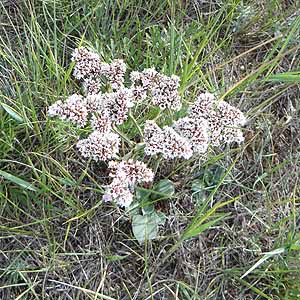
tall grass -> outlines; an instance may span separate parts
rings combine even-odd
[[[295,42],[299,37],[299,17],[295,16],[296,6],[285,7],[283,3],[268,1],[262,5],[238,0],[217,1],[208,5],[195,1],[153,1],[131,0],[83,1],[17,1],[0,3],[0,263],[0,298],[31,299],[114,299],[210,299],[233,299],[231,292],[237,293],[235,299],[297,299],[300,289],[297,262],[299,251],[299,207],[297,137],[290,143],[291,147],[276,151],[288,137],[285,130],[291,130],[288,123],[277,119],[277,112],[286,99],[298,97],[299,45]],[[89,45],[97,50],[105,61],[123,57],[130,70],[154,67],[166,74],[178,74],[181,79],[181,92],[185,106],[192,103],[199,89],[211,91],[246,111],[249,119],[249,130],[245,144],[239,148],[210,153],[210,158],[204,162],[196,158],[186,161],[161,164],[155,161],[160,179],[167,177],[175,181],[176,193],[172,199],[161,201],[160,206],[168,214],[168,223],[162,230],[159,240],[140,245],[134,240],[128,225],[131,221],[116,207],[103,207],[101,200],[104,166],[83,161],[74,149],[77,137],[85,132],[63,123],[54,124],[46,115],[47,107],[59,98],[81,90],[73,78],[70,56],[73,49],[82,44]],[[126,135],[135,135],[143,121],[142,117],[137,120],[130,119],[120,130]],[[165,113],[159,119],[162,124],[168,124],[174,116]],[[179,259],[192,262],[191,269],[176,265]],[[214,176],[218,166],[226,171],[220,176]],[[251,13],[242,19],[243,13],[248,6]],[[258,226],[249,238],[250,226]],[[191,187],[198,183],[196,197]],[[199,251],[207,265],[197,257]],[[158,114],[155,110],[149,112],[149,117]],[[248,223],[240,221],[244,216]],[[292,118],[299,116],[297,110]],[[89,261],[94,258],[97,264]]]

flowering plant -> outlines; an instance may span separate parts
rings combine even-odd
[[[93,130],[88,137],[78,141],[77,148],[83,157],[95,160],[108,162],[110,184],[104,187],[103,202],[111,201],[122,207],[128,208],[133,206],[135,201],[135,190],[137,186],[145,183],[149,184],[154,181],[155,175],[145,162],[135,159],[136,142],[128,139],[122,135],[119,126],[125,122],[129,116],[135,121],[135,117],[131,114],[133,108],[139,104],[144,105],[149,104],[159,108],[160,112],[169,111],[179,111],[182,107],[182,101],[178,90],[180,81],[177,75],[167,76],[158,72],[153,68],[130,72],[130,84],[127,88],[125,84],[126,65],[123,60],[113,60],[110,64],[102,61],[98,54],[87,48],[81,47],[74,51],[72,59],[75,64],[73,76],[82,82],[85,95],[73,94],[64,101],[59,100],[49,107],[48,112],[49,116],[53,117],[57,116],[63,120],[71,122],[80,127],[90,126]],[[159,156],[166,160],[170,160],[175,158],[188,159],[195,155],[205,155],[210,147],[236,142],[240,143],[244,140],[241,128],[246,122],[244,114],[238,109],[223,101],[218,101],[212,93],[201,93],[187,111],[186,116],[175,121],[171,125],[161,127],[156,123],[157,119],[147,120],[142,124],[143,130],[138,124],[140,135],[139,149],[143,149],[146,156]],[[142,228],[144,235],[134,229],[135,236],[141,241],[146,238],[153,238],[157,230],[157,226],[162,223],[163,217],[152,211],[152,233]],[[127,153],[120,157],[120,146],[122,141],[128,144]],[[144,220],[142,215],[135,215],[135,219]],[[149,219],[149,215],[144,211],[144,216]]]

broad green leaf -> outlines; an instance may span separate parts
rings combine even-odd
[[[26,189],[33,191],[36,191],[39,190],[30,183],[22,179],[4,171],[1,171],[0,169],[0,176],[2,176],[6,179]]]
[[[195,199],[198,204],[202,203],[206,198],[205,190],[205,186],[202,180],[198,179],[196,179],[192,181],[191,189],[193,193],[193,199]]]
[[[139,202],[147,202],[151,193],[151,190],[144,189],[138,188],[136,188],[136,197]]]
[[[149,240],[153,239],[157,237],[158,227],[158,225],[163,225],[165,221],[165,217],[163,213],[154,211],[154,212],[150,214],[140,215],[134,215],[132,219],[132,225],[133,233],[135,237],[138,241],[139,243],[143,243],[145,240]]]
[[[23,118],[12,108],[8,105],[4,103],[1,103],[1,104],[3,108],[12,118],[18,122],[24,122]]]
[[[175,189],[174,184],[171,180],[167,179],[162,179],[164,180],[159,181],[155,187],[154,186],[154,191],[158,194],[152,193],[151,198],[155,200],[155,199],[159,199],[159,198],[171,196],[175,194]]]
[[[151,214],[155,212],[155,209],[153,204],[148,204],[150,205],[146,205],[142,207],[142,210],[143,214]]]

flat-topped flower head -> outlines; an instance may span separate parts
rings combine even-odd
[[[117,177],[115,178],[114,178],[110,185],[109,184],[106,188],[106,193],[103,197],[104,202],[111,201],[115,202],[118,206],[123,207],[129,207],[133,200],[133,195],[128,186],[127,182]]]
[[[178,76],[174,75],[170,77],[160,74],[159,79],[156,85],[153,86],[151,90],[152,98],[152,102],[153,104],[158,106],[162,109],[169,109],[178,111],[181,107],[181,99],[178,91],[179,87],[179,84],[180,80]]]
[[[60,101],[60,100],[56,102],[48,108],[48,114],[51,118],[56,116],[63,120],[69,121],[75,124],[79,127],[83,127],[86,125],[88,116],[88,112],[86,106],[85,100],[81,95],[73,94],[67,98],[65,102]]]
[[[224,124],[231,126],[241,126],[245,125],[246,121],[246,118],[244,114],[237,108],[224,101],[221,101],[218,105],[218,115],[220,119],[222,119]]]
[[[102,69],[102,73],[107,79],[111,85],[111,87],[115,90],[119,89],[124,87],[124,78],[126,71],[126,66],[125,62],[121,59],[115,59],[109,64],[105,66],[103,64]]]
[[[102,133],[106,133],[111,131],[112,127],[112,123],[109,115],[107,111],[104,110],[100,111],[100,110],[93,114],[93,115],[91,119],[91,125],[94,130],[99,132]]]
[[[145,100],[148,95],[150,95],[150,92],[152,88],[156,85],[157,85],[159,73],[153,68],[147,68],[149,69],[145,69],[141,72],[136,71],[132,71],[130,74],[130,79],[132,83],[131,88],[133,94],[133,98],[135,102],[137,101],[141,101]]]
[[[103,94],[103,108],[108,112],[112,122],[118,125],[123,123],[127,118],[128,116],[129,108],[133,106],[132,98],[132,94],[130,89],[123,88],[116,91],[117,92],[107,93]]]
[[[169,159],[180,158],[189,159],[193,155],[192,146],[190,142],[186,139],[179,135],[173,128],[169,127],[164,127],[163,130],[164,141],[162,154],[165,159]]]
[[[220,146],[227,143],[236,142],[240,143],[243,139],[243,135],[240,127],[246,124],[246,119],[244,115],[240,110],[226,102],[222,100],[218,102],[213,94],[207,93],[201,93],[198,97],[193,105],[189,109],[188,114],[189,118],[196,119],[200,117],[204,118],[208,121],[209,142],[214,146]]]
[[[106,193],[104,196],[104,201],[113,201],[117,203],[117,205],[124,207],[128,207],[133,200],[133,192],[136,184],[145,182],[149,182],[153,181],[154,177],[152,170],[147,167],[143,162],[139,161],[135,161],[132,159],[128,159],[130,160],[120,162],[112,161],[109,164],[110,173],[109,176],[113,179],[110,185],[106,186]]]
[[[106,161],[112,159],[116,157],[119,151],[120,139],[118,135],[112,132],[108,132],[104,134],[98,131],[94,131],[85,139],[80,140],[77,144],[77,148],[78,148],[82,156],[86,158],[91,158],[96,161]]]
[[[164,158],[168,159],[172,159],[177,157],[181,157],[187,159],[191,157],[193,153],[192,150],[192,146],[187,139],[182,137],[172,128],[167,126],[162,129],[157,126],[154,121],[147,121],[144,131],[145,153],[151,155],[161,153]]]
[[[181,106],[181,101],[178,90],[180,80],[178,76],[174,75],[170,77],[159,73],[153,68],[149,68],[139,72],[133,71],[130,76],[132,83],[131,89],[133,90],[134,97],[136,101],[143,100],[148,96],[151,97],[153,104],[160,107],[161,109],[165,109],[180,110]]]
[[[85,78],[83,82],[83,87],[86,95],[96,95],[100,93],[101,91],[101,81],[99,77],[87,77],[89,78]]]
[[[97,93],[99,94],[95,94],[87,95],[85,99],[86,105],[86,107],[89,113],[93,113],[98,111],[102,109],[103,108],[104,94]]]
[[[188,112],[188,116],[191,118],[195,118],[196,119],[200,117],[206,118],[210,117],[212,112],[214,108],[213,106],[214,106],[216,100],[214,95],[210,93],[206,92],[207,93],[201,93],[197,98],[193,105],[189,108]]]
[[[100,56],[96,53],[84,47],[80,47],[75,49],[72,55],[72,61],[74,61],[75,65],[73,73],[74,77],[78,79],[84,79],[92,77],[96,77],[100,75],[101,71],[101,61]]]
[[[146,164],[140,161],[135,161],[132,159],[127,160],[129,161],[124,161],[118,162],[112,161],[109,163],[110,173],[110,177],[116,178],[117,177],[124,180],[129,182],[130,184],[141,183],[145,182],[146,183],[152,182],[154,178],[154,174],[151,169],[148,168]]]
[[[205,119],[201,118],[195,119],[187,117],[184,117],[175,122],[173,126],[175,130],[176,131],[181,135],[184,137],[191,143],[193,152],[200,153],[205,153],[207,150],[209,142],[208,123]]]
[[[145,149],[145,153],[148,155],[154,155],[162,152],[163,150],[164,137],[162,129],[153,121],[149,120],[147,120],[145,124],[144,131],[144,141],[146,146]]]

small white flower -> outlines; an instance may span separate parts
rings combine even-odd
[[[101,82],[100,78],[96,77],[87,77],[89,78],[85,78],[83,82],[83,85],[85,92],[86,95],[96,95],[100,93],[100,88]]]
[[[181,101],[178,90],[180,80],[178,76],[174,75],[170,77],[159,73],[153,68],[148,68],[150,69],[145,69],[141,72],[132,72],[130,76],[132,83],[131,89],[133,90],[134,98],[136,101],[143,100],[149,95],[152,99],[152,103],[162,109],[180,110],[181,106]]]
[[[198,97],[193,105],[189,108],[189,112],[188,116],[193,119],[197,119],[201,117],[206,119],[208,123],[209,138],[210,142],[213,146],[219,146],[223,144],[234,142],[242,143],[243,139],[242,129],[238,128],[246,124],[246,119],[243,113],[237,108],[232,106],[228,103],[222,100],[218,102],[217,101],[213,94],[207,93],[201,93]]]
[[[101,63],[100,56],[96,53],[84,47],[80,47],[80,48],[75,49],[72,55],[72,61],[74,61],[75,65],[73,73],[74,77],[78,79],[82,79],[99,76],[101,72]]]
[[[103,110],[102,111],[98,111],[95,113],[93,115],[91,119],[91,124],[93,129],[101,133],[106,133],[111,131],[112,127],[112,123],[109,115],[107,111]]]
[[[129,108],[133,106],[132,97],[133,99],[132,93],[130,89],[123,88],[116,91],[117,92],[107,93],[103,94],[103,107],[109,114],[110,118],[112,122],[118,125],[123,123],[127,118],[128,116]]]
[[[109,163],[109,167],[111,171],[110,173],[110,177],[117,177],[127,181],[131,183],[132,184],[145,182],[149,182],[153,181],[154,177],[154,174],[151,169],[148,168],[146,164],[140,161],[135,161],[131,159],[127,160],[129,161],[122,161],[119,163],[112,161]]]
[[[112,199],[110,200],[116,202],[117,205],[121,207],[129,207],[133,200],[133,195],[129,189],[128,187],[128,183],[120,178],[116,177],[117,178],[114,178],[110,185],[106,187],[106,194],[104,195],[108,195],[103,199],[109,201],[108,199]]]
[[[153,121],[147,121],[144,130],[144,140],[146,145],[145,150],[146,154],[151,155],[155,154],[162,153],[163,157],[167,159],[172,159],[177,157],[181,157],[187,159],[188,159],[193,155],[192,146],[189,141],[179,135],[173,128],[166,126],[162,129],[157,126]]]
[[[91,158],[96,161],[106,161],[112,159],[116,157],[119,151],[120,139],[118,135],[111,132],[108,132],[104,134],[98,131],[94,131],[85,139],[78,141],[77,146],[82,156],[86,158]]]
[[[109,195],[110,200],[116,202],[120,206],[128,207],[132,203],[133,199],[133,195],[132,193],[136,184],[144,182],[150,182],[154,180],[154,175],[152,171],[144,163],[140,161],[135,161],[131,159],[127,161],[120,161],[122,162],[111,161],[109,164],[110,174],[109,176],[113,179],[110,185],[106,186],[106,194],[104,195]],[[108,196],[105,197],[108,199]]]
[[[202,118],[194,119],[187,117],[179,119],[176,123],[175,121],[174,126],[173,124],[175,130],[181,135],[187,139],[191,143],[193,152],[200,153],[204,153],[207,151],[209,140],[208,126],[208,122],[204,119]]]
[[[62,119],[63,120],[69,121],[75,124],[80,127],[84,127],[86,125],[88,116],[88,112],[86,106],[85,99],[80,95],[74,94],[69,97],[68,97],[64,103],[60,100],[55,103],[49,107],[48,111],[48,115],[51,117],[55,117],[56,116]]]
[[[126,65],[122,59],[114,59],[111,64],[103,66],[102,67],[102,73],[107,79],[111,85],[111,87],[115,90],[120,89],[118,88],[123,88],[124,84],[124,78],[126,71]]]

